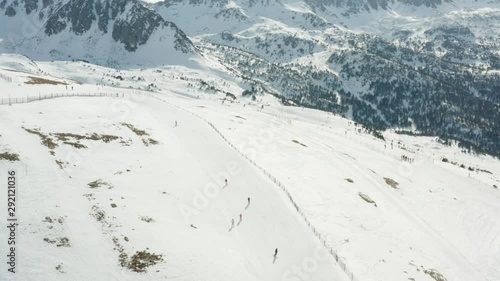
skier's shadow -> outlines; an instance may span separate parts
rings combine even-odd
[[[273,263],[274,265],[277,259],[277,256],[274,256],[273,261]]]

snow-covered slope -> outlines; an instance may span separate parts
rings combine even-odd
[[[221,140],[220,136],[202,121],[181,110],[150,98],[133,104],[133,111],[109,110],[117,104],[129,101],[108,99],[68,98],[6,108],[2,109],[2,148],[18,153],[23,160],[18,169],[20,174],[19,209],[18,255],[23,261],[19,263],[19,280],[145,280],[174,277],[181,280],[278,280],[296,263],[318,251],[322,261],[310,276],[315,280],[346,280],[341,271],[309,229],[293,211],[293,207],[274,184]],[[56,136],[53,141],[59,145],[53,149],[41,145],[39,136],[25,131],[32,129],[47,134],[109,135],[119,137],[116,141],[77,140],[70,136],[66,143]],[[148,269],[146,274],[133,273],[134,265],[130,263],[137,250],[162,255],[162,261]],[[139,136],[126,126],[146,131],[148,136]],[[274,263],[273,256],[275,248],[279,248],[279,255]],[[75,148],[67,143],[75,142],[86,147]],[[100,179],[104,184],[96,186],[88,185]],[[12,165],[2,161],[3,168]],[[231,230],[231,219],[236,223]],[[25,112],[16,118],[16,112]],[[224,187],[224,178],[230,183]],[[247,208],[248,196],[252,202]],[[175,120],[180,126],[173,127]],[[7,235],[2,229],[1,237]],[[241,223],[238,217],[243,214]]]
[[[18,161],[0,160],[1,169],[16,168],[19,176],[18,203],[18,275],[16,280],[260,280],[350,280],[415,280],[424,281],[447,280],[498,280],[500,276],[500,231],[499,210],[500,160],[488,156],[465,153],[457,147],[445,146],[434,137],[417,137],[384,132],[385,141],[375,138],[361,127],[342,117],[314,110],[282,106],[274,97],[264,96],[252,101],[236,93],[240,86],[220,79],[214,72],[173,67],[153,70],[113,70],[80,62],[36,63],[22,57],[2,55],[0,59],[0,99],[59,95],[107,93],[116,97],[69,97],[32,102],[27,104],[0,105],[0,154],[3,158],[17,154]],[[159,93],[128,89],[129,85],[155,90]],[[0,237],[7,235],[6,228],[0,228]],[[146,88],[153,82],[160,87]],[[0,201],[5,202],[5,193],[1,193]],[[2,279],[13,277],[2,272]],[[331,252],[339,256],[338,264]],[[200,82],[209,81],[209,88]],[[30,79],[38,84],[26,84]],[[277,259],[272,258],[277,247]]]

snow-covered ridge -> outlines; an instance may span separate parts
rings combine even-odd
[[[139,1],[132,0],[120,1],[98,0],[89,1],[58,1],[48,4],[44,1],[31,1],[32,6],[22,2],[13,1],[3,3],[0,7],[6,13],[0,16],[0,21],[7,27],[0,34],[3,38],[0,47],[6,51],[22,53],[38,59],[81,59],[103,64],[111,65],[132,63],[136,64],[187,63],[188,58],[197,54],[190,40],[174,23],[166,21],[147,5]]]

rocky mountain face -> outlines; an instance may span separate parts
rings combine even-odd
[[[100,45],[120,50],[120,60],[126,59],[127,53],[133,53],[157,36],[171,38],[172,42],[161,41],[164,43],[170,43],[175,51],[182,53],[195,53],[194,48],[188,37],[173,23],[165,20],[155,11],[140,1],[132,0],[72,0],[68,1],[60,0],[2,0],[0,7],[4,14],[4,21],[14,21],[24,17],[36,22],[32,25],[39,28],[35,35],[29,38],[23,37],[16,42],[20,52],[33,53],[40,56],[48,54],[53,58],[80,57],[95,61],[101,60],[103,56],[96,53],[81,54],[84,49],[79,48],[77,53],[67,52],[71,49],[66,47],[69,40],[75,40],[85,46]],[[87,50],[96,51],[94,47]]]

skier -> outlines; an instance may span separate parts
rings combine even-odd
[[[275,250],[275,252],[273,258],[273,265],[275,263],[277,259],[278,249],[277,247]]]
[[[228,180],[226,178],[225,180],[225,186],[229,185],[228,184]]]
[[[174,127],[177,127],[178,125],[176,120],[175,123]]]
[[[248,197],[248,198],[247,202],[248,201],[247,205],[245,209],[247,209],[249,207],[250,203],[250,197]]]
[[[240,219],[238,224],[240,224],[242,221],[242,214],[239,215]]]

